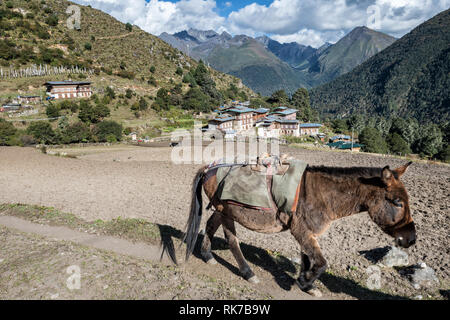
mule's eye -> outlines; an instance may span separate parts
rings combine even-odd
[[[393,199],[393,204],[398,207],[401,208],[403,207],[403,205],[401,201],[399,200],[401,199],[395,199],[394,201]]]

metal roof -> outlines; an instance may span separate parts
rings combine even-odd
[[[91,82],[85,81],[50,81],[48,82],[47,82],[43,85],[86,85],[91,84]]]
[[[299,125],[301,126],[299,127],[303,128],[307,128],[322,127],[322,124],[314,123],[304,123]]]
[[[240,107],[242,108],[234,108],[227,110],[227,112],[240,113],[245,113],[254,112],[254,109],[249,108],[245,107]]]
[[[270,111],[270,109],[264,108],[259,108],[253,111],[256,113],[266,113]]]
[[[342,139],[347,139],[347,140],[351,139],[351,137],[347,135],[336,135],[338,136],[334,136],[329,139],[333,140]]]
[[[299,111],[295,109],[286,109],[282,111],[275,111],[271,113],[274,114],[289,115],[295,113],[296,113]]]
[[[209,121],[212,121],[225,122],[234,120],[236,118],[229,116],[231,117],[217,117]]]

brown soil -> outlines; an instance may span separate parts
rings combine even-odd
[[[176,165],[168,162],[172,148],[148,148],[130,147],[125,150],[110,149],[104,152],[85,149],[77,159],[50,156],[28,148],[0,148],[0,203],[21,203],[55,207],[61,211],[70,212],[88,221],[99,219],[107,220],[119,217],[140,218],[177,231],[183,231],[187,219],[192,178],[200,165]],[[375,263],[373,257],[393,242],[364,214],[343,219],[334,223],[319,241],[329,265],[327,273],[322,276],[318,284],[327,298],[358,299],[414,297],[418,295],[431,298],[443,298],[449,288],[449,264],[450,251],[449,242],[450,208],[450,166],[415,162],[409,169],[403,179],[410,196],[410,202],[417,227],[418,243],[408,250],[411,264],[422,261],[434,269],[441,283],[439,288],[415,290],[397,269],[381,268],[382,291],[373,291],[366,288],[367,268]],[[270,292],[271,297],[283,299],[290,298],[300,299],[305,296],[293,285],[293,277],[298,269],[289,259],[298,257],[299,246],[289,233],[266,235],[255,233],[238,226],[237,231],[245,254],[255,272],[262,280],[258,287],[259,292]],[[404,164],[406,160],[361,154],[307,150],[296,148],[289,148],[284,151],[313,165],[392,167]],[[217,250],[219,264],[215,266],[204,265],[195,257],[188,263],[198,265],[202,273],[216,275],[228,283],[241,285],[244,281],[239,277],[234,259],[228,254],[228,250]],[[223,244],[218,231],[216,249],[220,249]],[[205,213],[203,227],[209,214]]]

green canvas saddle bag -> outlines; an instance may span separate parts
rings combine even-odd
[[[271,170],[255,170],[255,167],[250,165],[241,166],[223,167],[218,168],[216,175],[220,190],[218,190],[218,199],[225,201],[232,201],[246,206],[262,208],[273,208],[273,202],[279,211],[291,215],[296,206],[297,196],[297,192],[300,184],[301,178],[307,166],[306,162],[299,160],[289,160],[287,169],[280,172],[273,168],[273,175]]]

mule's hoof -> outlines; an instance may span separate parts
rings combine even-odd
[[[320,290],[316,288],[313,288],[305,292],[308,294],[315,297],[319,298],[323,296]]]
[[[257,276],[255,275],[253,276],[246,281],[248,281],[253,284],[258,284],[260,282]]]
[[[213,265],[217,265],[217,261],[213,258],[211,258],[205,262],[208,264]]]

